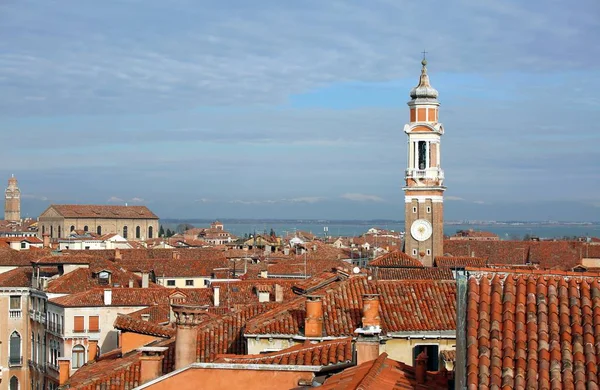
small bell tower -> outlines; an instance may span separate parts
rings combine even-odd
[[[444,173],[441,167],[441,137],[444,133],[444,129],[439,120],[439,112],[438,91],[431,86],[427,72],[427,62],[424,56],[422,63],[422,69],[418,85],[410,91],[411,99],[408,103],[410,111],[410,122],[404,126],[404,131],[408,136],[408,155],[407,168],[405,172],[405,212],[405,253],[418,259],[426,266],[433,266],[435,256],[443,256],[443,213]]]
[[[12,222],[20,221],[20,205],[21,193],[18,187],[17,179],[12,175],[8,182],[8,186],[5,191],[5,200],[4,215],[4,219],[8,221],[14,221]]]

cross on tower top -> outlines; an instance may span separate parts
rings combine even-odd
[[[428,52],[424,50],[422,53],[423,55],[423,59],[426,59],[426,55]]]
[[[423,60],[421,62],[424,67],[427,65],[426,55],[428,52],[424,50],[422,53],[423,55]]]

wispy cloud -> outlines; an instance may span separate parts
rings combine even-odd
[[[364,202],[382,202],[385,200],[379,196],[366,194],[356,193],[347,193],[340,196],[342,198],[353,201]]]
[[[465,201],[465,199],[461,197],[455,196],[444,196],[444,200],[449,201]]]
[[[130,201],[134,203],[141,203],[145,202],[145,199],[144,199],[140,197],[133,197]]]
[[[112,203],[123,203],[126,201],[123,199],[115,196],[111,196],[107,201],[107,202]]]

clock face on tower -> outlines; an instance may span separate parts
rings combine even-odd
[[[421,242],[426,240],[430,238],[432,234],[432,226],[430,222],[424,219],[419,219],[414,221],[410,229],[411,235],[414,239]]]

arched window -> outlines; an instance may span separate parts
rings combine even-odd
[[[19,382],[17,377],[16,376],[12,376],[9,382],[9,389],[12,390],[19,390]]]
[[[102,235],[102,228],[101,226],[97,226],[97,233],[98,235]]]
[[[140,226],[137,226],[136,229],[136,235],[135,233],[136,239],[140,239],[141,234],[141,230]]]
[[[149,226],[148,231],[148,237],[149,239],[153,238],[153,227],[151,226]]]
[[[21,343],[21,335],[15,331],[11,334],[10,339],[9,364],[13,365],[17,365],[22,364]]]
[[[59,227],[58,225],[58,238],[61,238],[61,230],[62,230],[60,225]]]
[[[70,232],[73,232],[75,230],[75,226],[73,225],[71,225],[70,230]]]
[[[127,238],[128,234],[127,236],[128,231],[127,226],[124,226],[123,229],[123,238],[127,239],[128,237]]]
[[[51,224],[50,229],[50,237],[53,238],[54,238],[53,227]]]
[[[85,231],[83,232],[88,232],[89,229],[87,225],[85,225],[83,230]]]
[[[45,225],[42,225],[42,235],[45,234],[45,229],[46,231],[45,226]]]
[[[85,348],[81,345],[77,345],[73,347],[72,352],[72,369],[79,368],[85,364]]]

